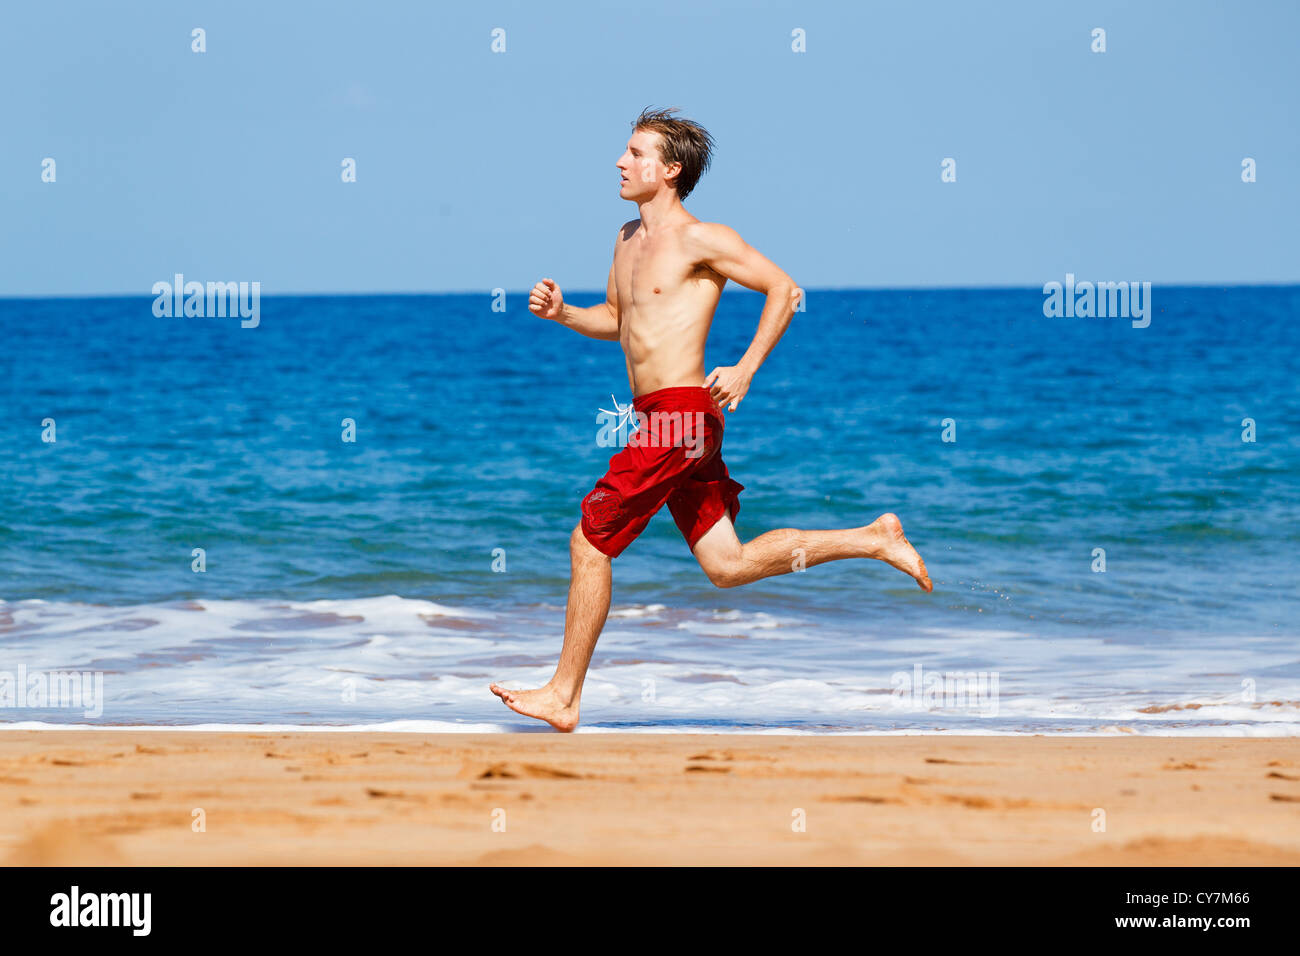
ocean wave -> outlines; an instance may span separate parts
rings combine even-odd
[[[613,606],[584,689],[583,714],[590,727],[664,731],[682,727],[828,733],[1183,733],[1194,727],[1216,735],[1224,727],[1251,728],[1250,733],[1293,733],[1300,724],[1300,672],[1292,642],[1284,634],[1237,637],[1043,629],[1023,617],[939,626],[862,614],[628,603]],[[539,686],[550,678],[563,640],[564,608],[556,604],[448,603],[384,593],[369,597],[307,600],[211,599],[117,606],[40,600],[0,601],[0,720],[13,727],[42,722],[60,726],[84,723],[88,707],[54,707],[31,699],[5,704],[4,674],[70,671],[101,674],[104,681],[96,725],[212,725],[373,726],[415,721],[521,730],[533,722],[510,716],[486,688],[493,680],[518,688]],[[970,696],[969,679],[987,680],[993,697]],[[940,696],[925,696],[936,679]]]

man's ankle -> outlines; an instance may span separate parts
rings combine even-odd
[[[574,707],[578,696],[577,689],[566,689],[549,682],[546,687],[561,705],[567,708]]]

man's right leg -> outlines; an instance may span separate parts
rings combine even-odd
[[[743,544],[739,541],[729,516],[725,514],[696,542],[693,553],[712,582],[719,587],[735,587],[766,577],[784,574],[830,561],[852,558],[870,558],[883,561],[911,576],[924,591],[932,591],[932,584],[923,561],[907,539],[896,515],[888,512],[866,527],[832,530],[781,529],[769,532]]]
[[[558,731],[571,732],[579,723],[579,700],[586,673],[610,607],[612,582],[611,559],[593,546],[586,538],[579,523],[571,535],[571,581],[568,595],[563,646],[555,674],[545,686],[536,690],[512,691],[493,683],[490,688],[507,706],[518,713],[546,721]]]

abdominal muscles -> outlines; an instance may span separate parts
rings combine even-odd
[[[636,396],[662,388],[677,386],[702,385],[704,378],[704,350],[720,291],[715,283],[707,281],[689,281],[672,295],[654,295],[651,303],[634,305],[623,318],[621,342],[626,357],[630,383]]]

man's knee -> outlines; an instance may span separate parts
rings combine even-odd
[[[732,524],[725,514],[718,522],[695,543],[693,553],[710,582],[718,588],[730,588],[746,583],[744,576],[745,564],[742,544],[737,540]]]
[[[609,560],[607,556],[593,545],[587,538],[582,529],[580,521],[572,531],[570,541],[571,554],[578,559],[602,559]]]
[[[739,560],[712,558],[700,561],[701,566],[709,580],[716,588],[732,588],[744,583]]]

